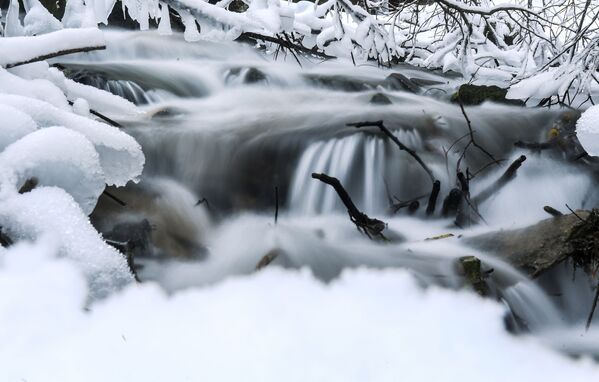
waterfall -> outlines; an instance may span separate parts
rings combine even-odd
[[[458,237],[532,224],[547,217],[542,206],[588,208],[597,204],[588,177],[562,161],[552,160],[543,153],[525,153],[529,157],[515,178],[479,208],[488,225],[461,229],[439,216],[440,205],[450,189],[456,186],[456,162],[467,142],[468,127],[459,106],[447,102],[455,84],[441,75],[405,67],[393,68],[407,76],[435,82],[434,97],[382,87],[389,70],[375,67],[355,67],[334,62],[298,66],[295,62],[272,61],[243,46],[232,43],[215,44],[203,41],[193,44],[180,43],[173,37],[145,37],[144,33],[108,32],[106,51],[72,56],[63,64],[73,70],[82,70],[90,84],[133,101],[145,114],[137,120],[125,120],[126,129],[142,146],[147,161],[140,186],[127,186],[125,196],[138,201],[115,213],[158,221],[161,232],[155,234],[163,248],[179,248],[169,261],[144,263],[146,277],[172,289],[215,283],[231,275],[254,273],[257,262],[273,249],[281,252],[272,266],[309,269],[325,283],[339,276],[347,267],[408,268],[424,286],[463,287],[463,277],[456,269],[456,259],[467,254],[479,257],[490,274],[487,280],[494,296],[509,308],[511,324],[519,331],[530,331],[557,348],[567,337],[573,350],[588,349],[590,354],[599,354],[596,345],[573,341],[584,324],[592,296],[589,281],[578,272],[575,282],[571,280],[571,268],[556,270],[533,281],[499,259],[466,246]],[[471,145],[461,163],[463,171],[480,172],[470,186],[473,195],[501,176],[509,162],[523,153],[514,148],[514,141],[543,141],[558,112],[493,104],[465,107],[478,143],[503,162],[501,166],[489,165],[489,156]],[[388,223],[388,230],[394,234],[393,242],[383,244],[371,241],[356,231],[334,189],[310,177],[315,171],[339,178],[359,209]],[[415,151],[443,184],[435,217],[425,219],[423,209],[432,184],[427,174],[409,154],[401,150],[374,127],[357,129],[347,124],[380,119],[405,146]],[[396,215],[388,215],[389,199],[395,202],[420,198],[421,208],[413,217],[401,211]],[[208,253],[202,261],[173,259],[176,253]],[[274,224],[274,187],[280,192],[278,223]],[[389,104],[371,103],[373,96],[387,96]],[[450,233],[455,237],[439,240],[426,239]],[[204,198],[209,202],[199,207],[193,202]],[[203,219],[203,214],[209,212],[214,219]]]

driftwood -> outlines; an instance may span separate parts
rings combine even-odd
[[[333,187],[341,200],[347,209],[351,221],[355,224],[359,231],[364,232],[370,239],[373,236],[378,236],[386,240],[386,239],[382,232],[386,227],[386,223],[380,220],[373,218],[371,218],[357,208],[349,195],[338,179],[324,174],[312,173],[312,178],[319,180]]]

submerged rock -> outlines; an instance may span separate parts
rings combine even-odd
[[[379,105],[387,105],[392,104],[392,101],[385,94],[381,93],[375,93],[371,98],[369,102],[369,103]]]
[[[381,83],[381,87],[382,86],[391,90],[402,90],[414,93],[418,93],[420,90],[420,86],[416,82],[409,78],[399,73],[392,73]]]

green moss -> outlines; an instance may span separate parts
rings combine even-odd
[[[507,89],[501,88],[495,85],[491,86],[464,84],[460,86],[457,92],[451,96],[451,102],[458,103],[458,99],[465,105],[478,105],[486,101],[515,105],[524,106],[524,102],[521,100],[506,99]]]

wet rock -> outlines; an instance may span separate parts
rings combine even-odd
[[[584,224],[580,219],[587,219],[591,213],[587,211],[577,211],[577,216],[572,214],[549,218],[531,226],[519,229],[493,232],[470,238],[463,239],[465,243],[475,248],[495,255],[534,278],[570,257],[580,257],[582,253],[586,253],[582,258],[588,257],[590,253],[599,253],[599,240],[595,239],[596,231],[581,229]],[[584,252],[580,250],[581,246],[585,248]],[[594,216],[598,213],[593,211]]]
[[[523,106],[526,104],[521,100],[506,99],[507,90],[494,85],[490,86],[466,84],[460,86],[457,92],[452,95],[451,101],[458,104],[458,97],[464,105],[478,105],[486,101],[508,104],[511,105]]]
[[[379,105],[387,105],[392,104],[392,102],[385,94],[381,93],[375,93],[371,98],[369,102],[369,103]]]
[[[357,92],[375,88],[377,84],[368,82],[366,79],[360,78],[354,78],[346,76],[336,75],[329,76],[327,75],[307,75],[305,78],[310,82],[315,85],[333,90],[337,90],[349,92]]]
[[[267,76],[261,71],[255,68],[249,68],[246,72],[244,76],[243,83],[246,84],[253,84],[258,83],[267,82]]]
[[[420,86],[415,82],[411,79],[399,73],[392,73],[381,82],[381,86],[388,89],[393,90],[400,90],[407,91],[413,93],[418,93],[420,90]]]
[[[148,219],[144,219],[136,222],[124,222],[115,225],[110,232],[104,234],[105,239],[113,242],[122,243],[126,243],[127,248],[134,257],[145,256],[149,254],[151,246],[151,235],[152,229]]]

